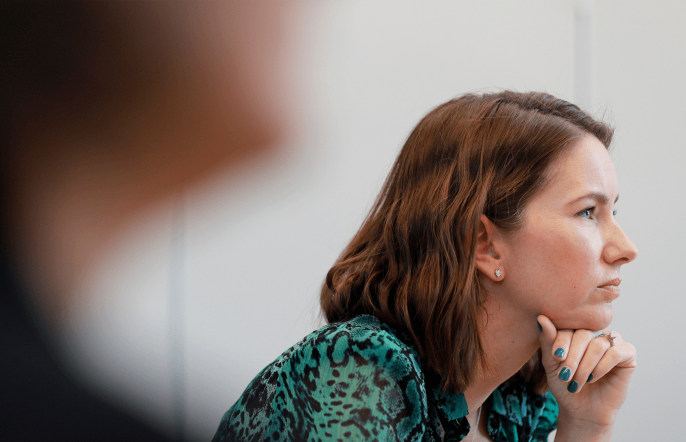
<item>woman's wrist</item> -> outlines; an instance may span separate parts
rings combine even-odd
[[[555,442],[571,442],[575,441],[594,442],[601,442],[610,441],[613,425],[604,425],[589,421],[576,419],[570,417],[561,412],[558,418],[557,432],[555,438]]]

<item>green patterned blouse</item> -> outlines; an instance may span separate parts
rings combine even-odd
[[[347,322],[329,324],[312,333],[285,352],[256,376],[239,399],[224,415],[213,441],[345,441],[349,440],[408,441],[461,441],[469,431],[467,403],[462,393],[445,393],[440,391],[438,375],[424,368],[417,352],[401,334],[371,316],[361,316]],[[487,429],[494,442],[546,441],[549,433],[556,427],[558,410],[557,403],[551,394],[537,395],[520,382],[509,381],[495,390],[484,405],[488,412]]]

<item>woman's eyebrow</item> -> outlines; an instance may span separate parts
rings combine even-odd
[[[609,204],[610,199],[607,195],[601,192],[591,192],[586,194],[571,201],[567,204],[571,205],[581,200],[586,199],[592,199],[596,200],[599,204]],[[615,205],[619,198],[618,194],[614,201]]]

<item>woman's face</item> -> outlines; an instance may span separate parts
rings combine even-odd
[[[518,308],[523,308],[533,315],[543,314],[550,318],[558,329],[581,329],[599,330],[608,326],[613,318],[612,301],[619,297],[620,267],[637,257],[637,249],[619,226],[613,213],[618,194],[617,183],[613,163],[603,144],[596,137],[586,136],[551,166],[551,180],[530,202],[525,210],[523,227],[504,238],[503,261],[505,275],[502,284],[508,300]]]

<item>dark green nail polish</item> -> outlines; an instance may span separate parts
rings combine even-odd
[[[574,393],[576,392],[578,388],[578,383],[575,381],[571,381],[567,388],[567,389],[570,393]]]
[[[558,348],[554,353],[555,356],[560,358],[563,357],[565,352],[563,348]]]
[[[559,378],[563,381],[565,381],[569,380],[571,372],[570,368],[564,367],[559,374]]]
[[[587,383],[591,381],[593,378],[594,377],[592,373],[591,373],[588,378],[587,381]]]
[[[542,327],[538,321],[537,320],[537,324],[540,332],[541,331],[542,333]]]

